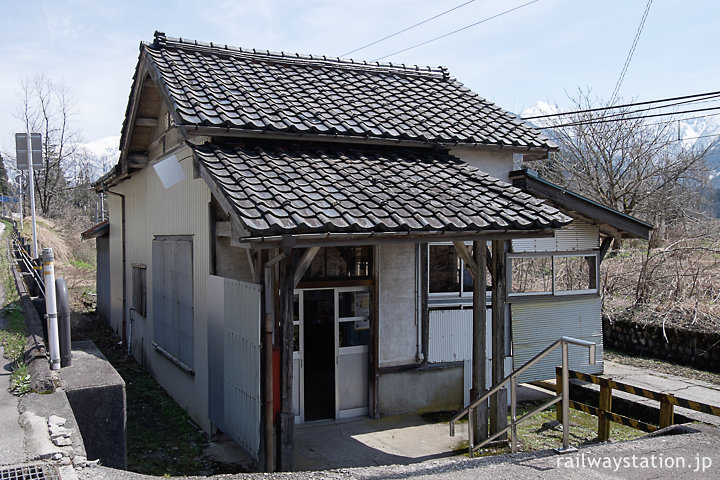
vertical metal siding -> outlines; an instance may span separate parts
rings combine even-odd
[[[218,427],[224,426],[224,323],[225,316],[224,299],[224,278],[216,276],[209,275],[207,281],[208,340],[213,347],[208,349],[209,416],[211,421]]]
[[[587,373],[597,373],[602,371],[603,344],[601,314],[601,299],[596,296],[570,299],[553,299],[553,301],[541,301],[519,302],[512,305],[512,325],[514,368],[519,368],[553,342],[564,335],[597,343],[596,365],[590,366],[588,362],[588,352],[585,347],[569,346],[569,362],[572,369]],[[518,377],[521,382],[534,381],[555,378],[555,367],[561,365],[561,355],[559,349]]]
[[[570,225],[554,231],[554,237],[544,238],[525,238],[512,240],[512,251],[516,253],[523,252],[575,251],[590,250],[599,248],[599,242],[598,227],[581,221],[575,220]]]
[[[473,313],[471,309],[463,310],[430,310],[429,350],[428,355],[428,362],[433,363],[463,361],[472,359],[472,321]],[[491,309],[486,309],[486,356],[490,361],[492,351],[491,342],[492,338]]]
[[[260,311],[261,289],[259,285],[224,278],[224,400],[224,431],[257,461],[259,455],[261,398],[260,393],[260,359],[261,355],[260,336]]]
[[[148,367],[158,381],[180,405],[187,409],[191,416],[206,430],[210,430],[208,411],[207,324],[207,295],[206,280],[210,272],[210,246],[209,211],[210,191],[202,179],[193,178],[193,162],[189,148],[183,148],[176,153],[186,177],[183,181],[165,190],[153,169],[149,168],[142,169],[112,189],[126,196],[127,285],[123,287],[117,279],[122,278],[120,234],[121,230],[120,201],[115,195],[108,196],[111,202],[111,260],[113,300],[113,312],[121,304],[123,292],[131,296],[131,263],[147,264],[148,286],[153,284],[152,240],[155,235],[189,235],[193,237],[193,315],[192,328],[194,336],[193,355],[195,376],[188,376],[149,347],[154,336],[154,299],[153,295],[148,295],[147,316],[142,332],[145,339],[145,357]]]

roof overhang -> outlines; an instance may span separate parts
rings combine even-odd
[[[531,170],[520,170],[511,172],[510,177],[514,186],[536,197],[545,199],[555,206],[573,217],[586,219],[598,225],[602,235],[625,238],[638,238],[648,240],[653,226],[645,222],[601,204],[576,193],[540,178],[537,173]]]
[[[315,234],[260,237],[248,237],[239,239],[237,245],[254,249],[285,248],[307,248],[316,246],[329,247],[414,243],[465,241],[475,241],[508,240],[518,238],[536,238],[553,237],[554,228],[546,229],[524,230],[474,231],[457,232],[443,231],[392,233],[376,232],[365,234]]]
[[[105,220],[81,233],[81,239],[86,240],[94,238],[98,238],[109,234],[109,220]]]

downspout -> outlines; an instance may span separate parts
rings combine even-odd
[[[124,346],[127,345],[127,315],[126,310],[127,304],[126,279],[127,275],[126,268],[126,210],[125,195],[107,189],[103,189],[108,193],[119,196],[121,200],[121,237],[122,259],[122,313],[121,336],[122,342]]]
[[[416,361],[421,364],[424,360],[424,356],[422,350],[422,336],[423,332],[422,327],[423,308],[422,295],[422,270],[423,266],[421,250],[425,244],[417,243],[415,255],[416,271],[415,293],[416,303]]]
[[[270,473],[274,471],[273,396],[273,337],[274,307],[272,273],[272,268],[290,255],[292,249],[284,249],[281,254],[273,258],[265,263],[264,276],[265,314],[263,328],[263,359],[265,376],[263,380],[264,406],[264,434],[265,456],[265,472]]]

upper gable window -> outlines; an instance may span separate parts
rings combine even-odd
[[[318,252],[302,278],[303,281],[333,280],[367,279],[371,276],[371,253],[372,251],[370,246],[359,246],[357,247],[323,247]]]

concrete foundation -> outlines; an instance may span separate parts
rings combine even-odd
[[[126,424],[126,399],[125,384],[122,378],[91,341],[81,341],[72,343],[72,366],[61,369],[59,373],[62,388],[65,390],[84,440],[88,459],[99,459],[103,465],[121,469],[125,469],[127,465]]]
[[[410,412],[432,412],[461,410],[463,401],[463,369],[462,365],[447,366],[387,372],[381,373],[379,380],[378,393],[378,410],[381,417]]]

